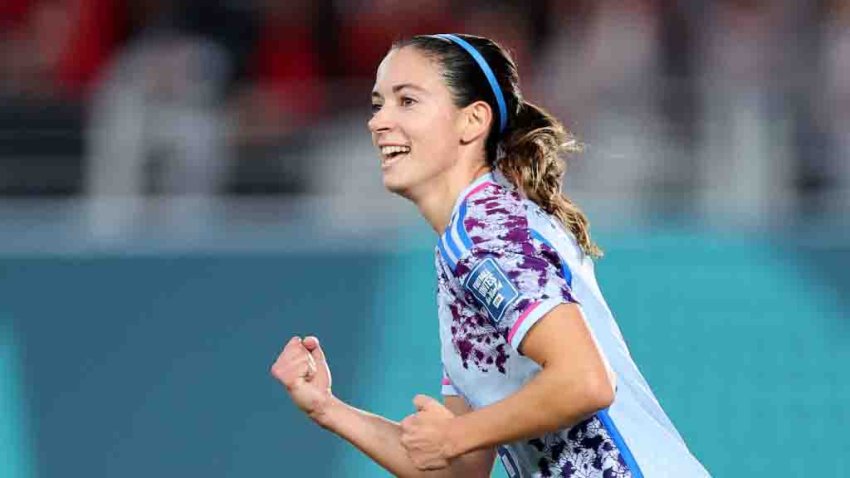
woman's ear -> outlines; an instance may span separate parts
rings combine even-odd
[[[461,137],[461,142],[466,145],[473,142],[479,138],[485,138],[490,128],[492,120],[492,110],[489,105],[484,101],[479,100],[467,106],[463,109],[464,125]]]

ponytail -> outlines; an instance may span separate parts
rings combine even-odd
[[[511,120],[511,125],[501,141],[502,157],[497,161],[495,166],[533,201],[545,211],[557,217],[574,236],[578,244],[584,253],[594,258],[602,257],[603,251],[591,240],[588,219],[575,203],[561,192],[562,179],[566,169],[566,163],[560,156],[561,152],[574,153],[581,151],[581,147],[574,138],[557,119],[541,108],[524,100],[519,107],[517,113]]]
[[[487,101],[494,112],[498,112],[485,143],[486,162],[493,169],[498,169],[533,201],[548,213],[557,217],[572,234],[585,254],[595,258],[602,257],[602,251],[590,238],[588,220],[579,208],[561,192],[561,182],[567,166],[560,156],[561,152],[574,153],[581,149],[573,137],[556,118],[537,106],[522,100],[516,64],[507,50],[492,40],[483,37],[461,34],[420,35],[394,44],[393,48],[401,48],[410,45],[439,60],[443,78],[452,95],[454,103],[459,109],[479,100]]]

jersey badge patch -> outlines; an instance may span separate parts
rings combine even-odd
[[[507,309],[519,296],[519,292],[492,258],[486,258],[474,267],[465,281],[464,286],[487,311],[494,324],[498,324],[502,319]]]

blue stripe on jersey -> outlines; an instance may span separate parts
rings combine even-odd
[[[458,256],[458,263],[461,259],[470,250],[465,245],[459,231],[462,227],[457,220],[450,228],[451,237],[454,243],[459,247],[460,253]]]
[[[445,241],[457,260],[458,262],[461,257],[461,251],[455,243],[451,236],[451,225],[443,235]]]
[[[456,267],[456,263],[452,261],[451,257],[449,255],[446,250],[444,243],[444,239],[440,238],[437,243],[438,247],[443,258],[452,270],[453,272]]]
[[[457,221],[458,234],[462,241],[464,246],[467,250],[472,249],[473,243],[466,230],[464,225],[464,221],[467,211],[467,204],[466,200],[463,200],[459,210]]]
[[[566,261],[558,254],[559,258],[561,262],[561,267],[562,273],[568,285],[572,288],[572,274],[570,269]],[[539,241],[545,244],[557,253],[557,249],[541,234],[537,230],[531,229],[531,235]]]
[[[622,457],[632,474],[634,478],[643,478],[643,475],[635,459],[616,426],[608,413],[607,409],[598,412],[597,415],[603,425],[606,429],[619,450]]]
[[[497,452],[502,462],[504,468],[509,478],[516,478],[519,476],[518,473],[519,468],[516,463],[513,457],[512,457],[508,448],[504,446],[497,447]]]

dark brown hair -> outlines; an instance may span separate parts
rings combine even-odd
[[[557,217],[574,236],[581,249],[588,255],[595,258],[602,257],[602,250],[591,240],[588,220],[582,211],[561,190],[562,179],[566,171],[566,163],[562,157],[562,153],[577,153],[581,149],[575,138],[557,119],[542,108],[524,100],[520,91],[517,67],[509,52],[494,41],[483,37],[457,34],[464,40],[474,46],[490,66],[503,93],[507,109],[507,126],[503,133],[499,131],[499,111],[495,95],[482,70],[469,53],[449,40],[432,36],[417,36],[394,43],[393,49],[409,46],[416,48],[436,60],[441,67],[443,77],[452,95],[455,105],[461,108],[480,100],[489,103],[494,116],[485,146],[487,164],[493,169],[498,169],[533,201],[548,213]]]

